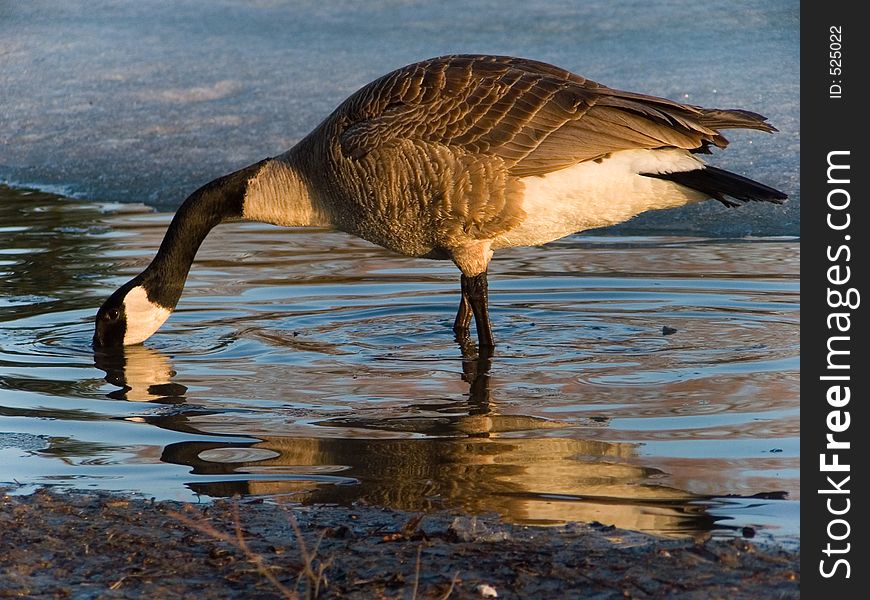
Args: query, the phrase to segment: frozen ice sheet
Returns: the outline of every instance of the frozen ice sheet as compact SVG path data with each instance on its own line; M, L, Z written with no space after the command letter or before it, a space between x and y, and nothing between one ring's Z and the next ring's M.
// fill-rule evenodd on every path
M660 95L702 105L745 108L767 115L782 133L734 132L730 149L714 158L716 164L742 173L789 192L791 199L785 206L758 205L728 211L716 203L643 216L619 228L626 232L689 232L707 235L798 235L799 229L799 5L796 1L707 3L688 1L558 1L492 0L474 3L387 0L330 2L297 0L150 1L68 1L0 3L0 180L56 190L101 201L144 202L166 210L176 207L190 191L210 179L291 147L355 89L393 68L434 55L463 52L512 54L549 61L611 86Z

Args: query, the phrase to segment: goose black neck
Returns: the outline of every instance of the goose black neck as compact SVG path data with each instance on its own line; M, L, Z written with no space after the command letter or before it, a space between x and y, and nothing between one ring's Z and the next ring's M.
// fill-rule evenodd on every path
M174 308L180 298L190 268L201 243L213 228L224 221L241 219L247 183L260 169L265 161L255 164L207 183L189 196L175 214L153 261L139 277L147 292L149 300L169 309Z

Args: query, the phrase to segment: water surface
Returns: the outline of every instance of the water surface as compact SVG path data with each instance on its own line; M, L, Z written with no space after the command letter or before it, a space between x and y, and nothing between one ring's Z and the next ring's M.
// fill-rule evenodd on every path
M122 490L163 498L191 500L242 493L286 496L301 503L363 503L415 510L444 508L497 513L516 523L549 524L592 520L668 535L737 534L748 524L777 537L797 535L799 471L799 243L793 238L718 239L687 237L573 236L546 246L500 252L490 270L492 320L499 347L491 360L463 354L450 332L458 298L458 273L450 263L403 258L342 233L247 224L222 225L205 241L177 312L154 338L119 355L95 354L90 346L93 313L108 294L148 264L171 217L137 205L110 205L0 187L0 480L26 492L39 485Z

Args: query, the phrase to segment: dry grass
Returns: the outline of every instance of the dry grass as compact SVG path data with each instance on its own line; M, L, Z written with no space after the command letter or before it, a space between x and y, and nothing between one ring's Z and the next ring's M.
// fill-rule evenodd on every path
M189 505L185 507L189 513L196 513L196 516L173 511L167 513L185 525L213 539L227 544L242 554L245 559L273 586L277 593L287 600L316 600L329 585L327 572L334 562L334 555L324 559L317 556L327 529L320 532L314 545L310 550L293 512L285 506L281 506L294 533L302 565L296 580L295 588L291 589L281 581L275 573L279 568L270 564L263 556L252 549L245 537L241 521L238 498L232 504L233 532L229 533L216 528L207 518L203 517ZM417 546L414 576L410 596L411 600L416 600L418 596L421 570L423 544ZM415 517L408 522L398 536L405 537L416 528L422 517ZM459 570L454 575L445 594L441 595L439 600L447 600L452 594L459 579ZM301 586L303 590L302 596L298 593Z
M299 596L296 590L292 590L282 583L274 573L273 569L262 555L252 550L244 536L240 518L238 500L232 503L232 510L234 529L233 535L217 529L210 521L203 517L192 517L187 514L172 511L168 514L189 527L217 541L224 542L239 551L276 590L281 596L289 600L299 600ZM304 567L297 580L297 588L302 577L314 572L310 562L311 556L307 551L297 524L293 529L296 533L304 563ZM306 593L306 598L316 598L317 594ZM185 507L189 513L195 512L189 505ZM319 590L320 579L314 589ZM310 585L306 592L312 591ZM324 569L317 569L322 573Z

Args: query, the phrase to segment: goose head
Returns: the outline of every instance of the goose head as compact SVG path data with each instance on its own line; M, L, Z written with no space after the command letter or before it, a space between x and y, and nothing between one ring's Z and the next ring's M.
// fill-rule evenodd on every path
M171 308L167 308L149 297L144 277L140 275L119 288L103 303L96 315L93 345L99 348L118 348L143 342L156 332L171 314Z
M97 311L93 344L97 348L117 348L141 343L153 335L168 318L180 299L186 279L198 249L209 232L222 221L259 220L243 212L249 183L271 159L266 159L208 183L193 192L182 204L174 216L155 257L144 271L115 291ZM284 187L285 196L293 194Z

